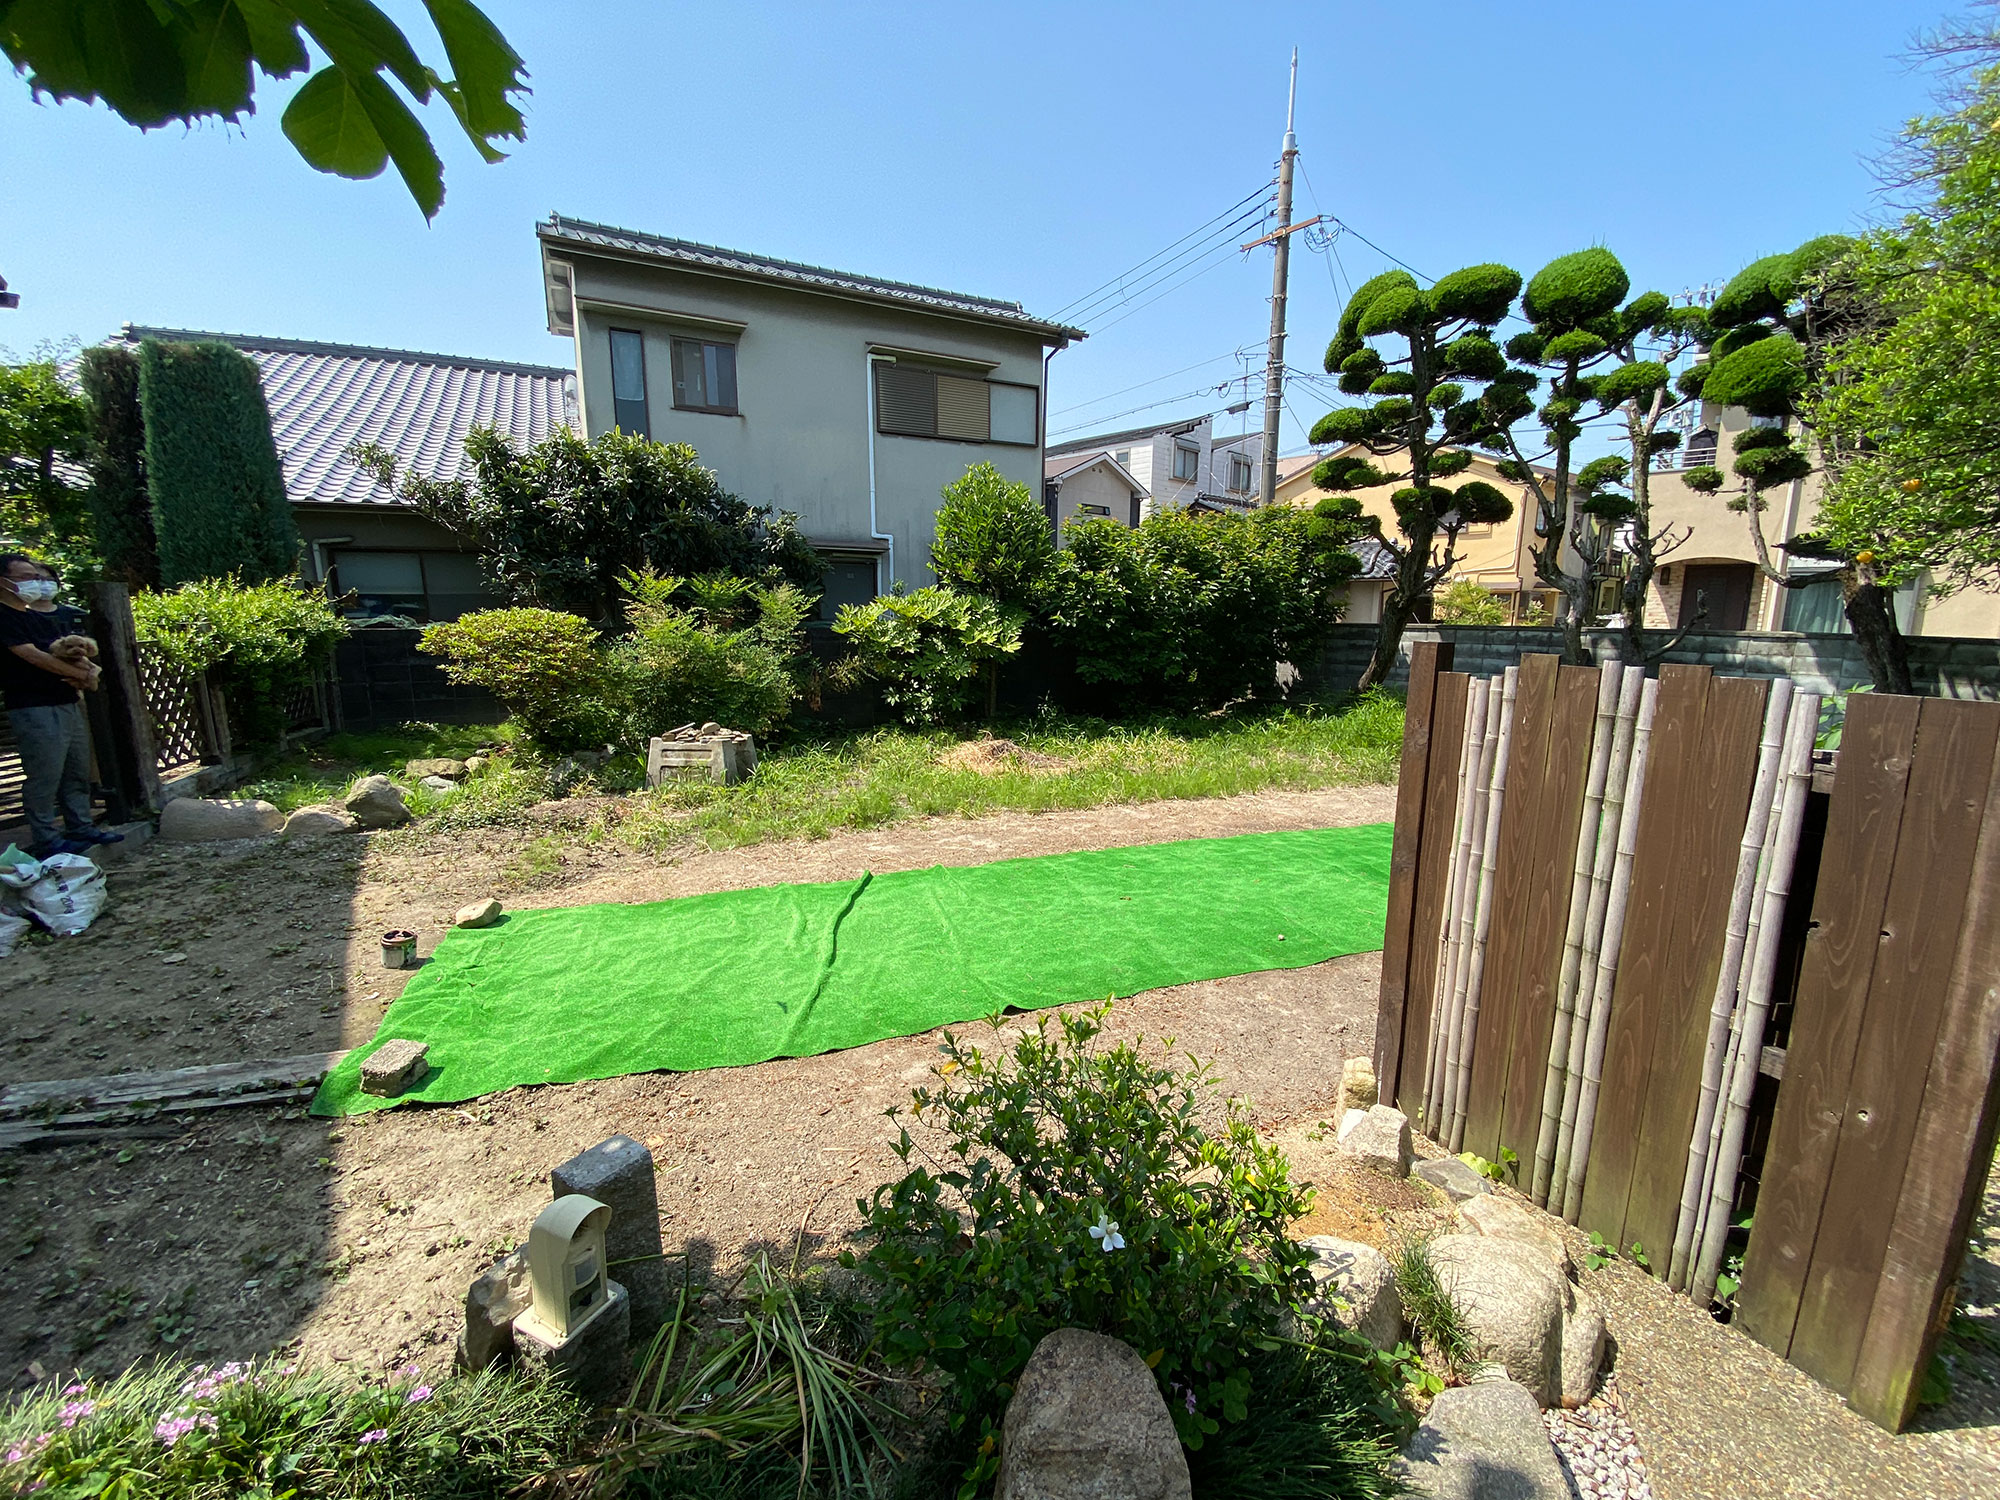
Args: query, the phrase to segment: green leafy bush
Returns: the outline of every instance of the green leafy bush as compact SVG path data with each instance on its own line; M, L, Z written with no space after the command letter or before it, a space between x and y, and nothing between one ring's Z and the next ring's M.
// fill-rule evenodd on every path
M165 1360L105 1382L46 1388L0 1411L0 1480L15 1492L125 1500L219 1500L241 1496L308 1496L345 1500L495 1500L571 1460L586 1414L557 1388L495 1372L419 1385L413 1366L387 1387L349 1386L329 1376L262 1364L193 1365Z
M168 584L234 576L260 582L282 577L296 568L300 542L283 482L257 365L233 347L216 341L177 345L147 339L139 349L138 390L144 425L145 480L153 514L161 581Z
M709 721L764 736L787 716L797 692L799 628L813 606L812 598L792 585L765 586L723 576L688 581L651 574L634 574L627 577L629 634L611 646L609 663L628 740L639 744L682 723ZM676 605L675 594L692 591L697 601L692 610Z
M74 482L75 466L87 457L90 409L63 371L60 348L45 345L31 358L16 365L0 357L0 538L10 550L18 548L54 563L66 577L95 568L97 560L86 486Z
M995 1423L1037 1341L1059 1327L1080 1327L1118 1337L1140 1351L1156 1374L1184 1443L1195 1449L1252 1409L1254 1356L1278 1343L1311 1293L1310 1255L1286 1237L1286 1226L1309 1206L1309 1193L1291 1183L1284 1156L1262 1141L1234 1103L1219 1109L1212 1070L1189 1059L1185 1068L1149 1060L1134 1044L1099 1045L1108 1006L1039 1021L1004 1054L992 1057L948 1034L937 1087L914 1092L915 1113L944 1145L933 1155L904 1130L895 1148L904 1161L923 1161L860 1205L874 1244L846 1261L880 1289L873 1315L884 1355L894 1364L928 1364L949 1380L950 1422L967 1437L981 1433L973 1484L996 1470Z
M1021 625L1019 614L984 598L939 587L927 587L914 592L883 595L863 605L842 605L832 629L850 643L854 653L841 668L842 681L879 683L883 700L906 724L935 724L961 715L973 701L983 679L990 697L994 664L1020 649Z
M1462 579L1451 584L1436 596L1434 611L1436 621L1441 624L1473 626L1500 626L1508 623L1509 613L1507 606L1489 590L1469 579Z
M106 576L134 587L158 587L161 578L150 498L146 488L144 464L145 430L139 402L138 352L125 345L103 345L84 350L78 361L78 379L89 410L88 470L90 475L89 503L98 550Z
M1032 607L1036 592L1055 560L1056 550L1048 517L1027 486L1006 479L991 463L980 463L943 490L930 559L939 581L948 587L1026 609Z
M560 751L600 747L614 732L619 718L596 629L579 616L552 610L522 607L473 612L426 628L418 643L423 651L446 658L445 671L452 681L485 688L501 701L528 738L543 750Z
M251 744L271 743L283 735L285 702L314 679L347 629L324 596L294 580L244 585L231 577L189 583L171 592L133 594L132 605L137 636L161 656L190 673L207 672L210 682L224 693L234 731Z

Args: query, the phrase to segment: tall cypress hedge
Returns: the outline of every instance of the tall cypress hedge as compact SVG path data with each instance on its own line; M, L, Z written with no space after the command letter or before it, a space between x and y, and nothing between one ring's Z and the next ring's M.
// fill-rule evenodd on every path
M257 368L251 359L220 341L176 345L147 339L139 353L139 393L145 428L146 479L157 537L161 582L167 587L234 574L247 583L268 581L293 572L301 544L287 499Z
M125 345L103 345L82 352L78 379L90 410L90 507L92 522L106 576L136 587L158 587L159 561L145 474L145 433L139 398L139 361L136 351Z

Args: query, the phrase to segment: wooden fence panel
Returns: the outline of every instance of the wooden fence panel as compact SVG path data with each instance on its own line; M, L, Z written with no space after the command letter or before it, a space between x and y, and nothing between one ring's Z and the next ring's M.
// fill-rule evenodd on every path
M1548 878L1544 853L1548 822L1541 815L1550 739L1554 725L1558 659L1549 655L1527 655L1521 659L1494 880L1491 923L1481 985L1463 1148L1497 1161L1507 1077L1531 968L1530 951L1540 948L1542 925L1531 926L1542 909L1535 899Z
M1837 1390L1850 1387L1887 1248L1892 1204L1910 1173L1929 1170L1911 1158L1926 1081L1942 1022L2000 734L2000 705L1923 701L1877 948L1817 1239L1787 1358Z
M1735 1321L1743 1330L1781 1356L1789 1353L1845 1109L1864 1004L1871 982L1892 864L1882 851L1893 850L1899 838L1921 699L1866 694L1848 701L1838 774L1832 790L1813 917L1795 1000L1785 1070L1762 1174L1755 1229L1748 1244Z
M1452 644L1420 642L1413 646L1398 786L1373 1065L1383 1097L1402 1101L1407 1091L1412 1108L1421 1089L1413 1074L1421 1069L1421 1057L1412 1066L1412 1077L1406 1081L1399 1077L1408 988L1417 866L1425 832L1425 799L1437 676L1451 664Z
M1457 783L1470 678L1465 673L1438 674L1425 795L1427 832L1420 849L1414 893L1403 1041L1403 1072L1410 1080L1387 1097L1408 1097L1412 1114L1423 1097L1427 1083L1422 1074L1429 1043L1431 1012L1438 989L1441 923L1450 880L1450 857L1455 835Z

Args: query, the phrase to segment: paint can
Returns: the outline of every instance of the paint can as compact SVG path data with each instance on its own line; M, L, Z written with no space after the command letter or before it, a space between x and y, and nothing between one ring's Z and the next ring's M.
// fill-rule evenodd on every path
M415 966L416 933L406 930L397 929L384 932L381 941L383 967L389 969L411 968Z

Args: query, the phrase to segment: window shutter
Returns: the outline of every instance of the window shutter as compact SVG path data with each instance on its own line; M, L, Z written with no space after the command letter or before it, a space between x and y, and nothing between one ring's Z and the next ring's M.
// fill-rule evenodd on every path
M876 366L876 383L879 429L886 433L927 436L936 436L938 413L937 377L933 372L886 364Z
M984 380L939 374L936 378L936 421L938 436L981 442L988 440L990 430L988 386Z

